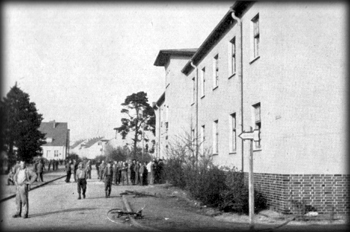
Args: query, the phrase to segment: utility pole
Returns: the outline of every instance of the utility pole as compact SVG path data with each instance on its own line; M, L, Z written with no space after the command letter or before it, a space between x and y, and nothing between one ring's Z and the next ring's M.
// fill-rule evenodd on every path
M253 142L255 141L259 141L260 139L260 131L258 130L254 130L254 132L250 126L248 132L243 132L238 136L243 140L249 140L250 145L249 154L249 213L250 229L254 229L254 182L253 161Z

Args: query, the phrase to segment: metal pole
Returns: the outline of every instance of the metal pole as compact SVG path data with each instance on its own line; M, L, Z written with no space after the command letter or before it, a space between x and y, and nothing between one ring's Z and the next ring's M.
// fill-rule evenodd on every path
M250 139L249 141L250 145L249 160L249 213L250 229L254 229L254 182L253 163L253 142L255 141ZM249 127L250 131L252 131L252 127Z

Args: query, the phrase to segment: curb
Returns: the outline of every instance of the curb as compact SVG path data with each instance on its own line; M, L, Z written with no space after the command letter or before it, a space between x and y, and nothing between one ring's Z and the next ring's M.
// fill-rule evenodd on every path
M161 230L146 226L143 225L138 222L131 216L129 216L130 222L131 220L132 225L140 229L150 231L157 231L157 232L161 231ZM123 195L122 197L124 205L128 212L134 212L131 209L131 208L125 196Z
M57 178L51 180L35 186L35 187L29 189L29 191L36 189L47 184L62 178L66 177L66 175L62 176L61 176ZM0 203L7 200L15 197L16 195L17 194L13 194L0 200Z

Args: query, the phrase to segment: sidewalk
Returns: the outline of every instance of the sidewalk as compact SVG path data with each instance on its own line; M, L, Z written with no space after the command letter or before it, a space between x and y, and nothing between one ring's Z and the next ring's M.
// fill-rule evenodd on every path
M57 179L61 178L66 175L66 174L64 170L64 166L59 166L58 170L52 171L52 170L44 172L43 178L44 182L35 182L31 185L31 189L34 189ZM2 175L0 176L1 180L0 184L1 184L0 198L0 202L1 202L8 199L12 197L16 194L16 186L14 185L7 185L7 175Z
M136 195L124 195L133 211L136 212L144 207L142 212L144 219L137 219L137 222L147 227L154 228L158 230L165 230L186 231L191 231L195 230L202 231L220 230L218 231L246 230L250 230L249 215L242 215L231 213L225 213L221 212L216 209L204 206L200 206L196 201L190 199L185 192L169 185L163 184L164 185L144 186L135 186L121 187L129 190L141 193ZM347 231L348 227L348 222L346 216L336 216L334 221L330 221L327 215L323 219L313 220L310 217L308 221L293 220L294 215L285 215L269 210L265 210L256 215L254 219L254 230L300 230L304 231L315 230L338 231Z

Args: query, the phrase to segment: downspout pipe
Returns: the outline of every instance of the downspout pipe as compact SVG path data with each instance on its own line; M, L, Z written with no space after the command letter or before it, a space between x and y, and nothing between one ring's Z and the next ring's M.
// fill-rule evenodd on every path
M198 146L198 110L199 112L198 103L198 89L199 85L198 76L198 67L194 65L193 61L191 60L190 64L195 70L195 80L196 88L195 103L196 107L195 120L195 139L195 146L196 160L197 165L198 163L198 155L199 151Z
M237 39L237 49L239 53L237 61L237 72L240 89L240 133L242 133L244 128L244 120L243 113L244 115L243 106L243 46L242 25L242 20L236 16L234 9L231 7L230 9L231 13L231 17L236 21L239 28L238 30ZM244 172L244 142L241 138L241 158L242 172Z

